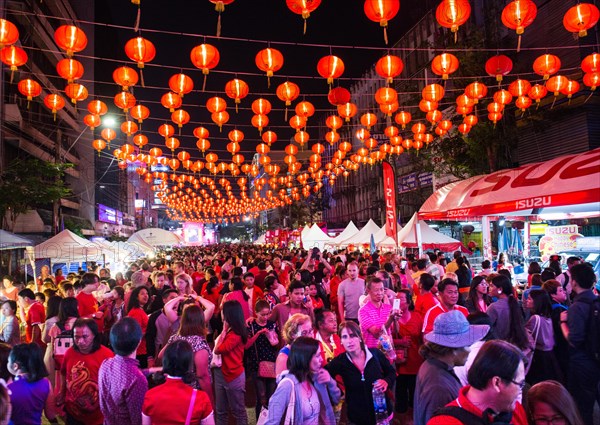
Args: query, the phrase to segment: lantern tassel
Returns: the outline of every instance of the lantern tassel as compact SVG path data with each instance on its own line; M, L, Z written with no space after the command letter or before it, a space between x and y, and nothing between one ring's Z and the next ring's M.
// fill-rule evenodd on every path
M288 117L287 119L288 115L288 109L286 105L285 112L285 120L287 123Z
M521 45L521 35L519 35L518 38L517 49L517 53L521 52L520 51Z
M268 81L268 88L270 88L270 77L269 76L267 77Z
M456 45L457 41L457 31L454 31L454 42Z
M557 96L554 96L554 98L550 109L554 109L552 108L554 107Z
M388 45L388 44L387 27L383 27L384 37L385 44Z
M594 93L594 91L592 91L589 96L585 99L584 103L585 103L591 98Z
M205 89L207 78L207 74L204 74L204 78L202 87L202 91L205 91Z
M14 75L14 70L11 70L10 82L11 84L13 83Z
M217 26L216 35L217 38L220 37L221 31L221 13L219 13L218 16Z
M144 78L143 69L140 69L140 76L142 88L143 86L145 89L145 83Z
M307 21L305 17L304 21L303 30L303 35L307 34L306 33L307 25Z
M138 3L138 6L137 15L135 23L134 32L138 32L139 30L141 15L141 7Z

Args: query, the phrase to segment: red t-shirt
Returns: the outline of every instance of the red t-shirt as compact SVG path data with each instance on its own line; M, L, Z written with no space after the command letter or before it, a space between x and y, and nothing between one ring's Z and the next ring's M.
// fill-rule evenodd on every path
M37 342L39 345L42 341L33 341L33 326L44 324L45 320L45 311L44 307L41 303L37 301L31 304L26 314L26 339L27 343ZM41 327L40 329L40 337L41 335Z
M130 310L127 316L135 319L140 325L142 329L142 339L140 344L136 352L136 355L143 355L147 354L146 337L146 332L149 320L148 315L144 311L144 310L138 307L135 307Z
M61 367L61 374L66 380L67 391L65 401L65 409L75 419L88 425L102 425L104 420L99 404L99 399L98 376L100 366L105 359L114 357L114 353L103 345L99 350L89 354L83 354L77 351L73 348L69 348L66 352Z
M483 411L472 403L466 396L471 386L464 386L459 392L459 397L445 406L456 406L461 408L480 417L483 417ZM510 424L515 425L526 425L528 424L526 412L521 404L517 401ZM461 421L451 416L442 415L431 418L427 423L427 425L464 425ZM492 418L488 421L492 423Z
M185 423L192 396L193 389L178 378L168 377L165 383L151 389L146 393L142 409L143 414L150 417L153 425L179 425ZM207 394L202 391L197 391L196 398L192 412L191 423L196 424L210 415L212 411L211 403Z
M204 283L201 293L201 296L211 302L215 305L215 310L212 317L220 313L220 306L218 302L223 285L222 283L217 284L217 286L213 287L211 294L206 289L208 282Z
M243 360L244 354L244 345L241 337L229 329L221 341L215 348L215 354L218 354L222 355L222 367L221 369L226 382L230 382L239 376L244 372Z
M91 318L91 315L96 313L98 310L98 303L94 296L90 294L84 292L80 292L76 298L78 302L78 309L80 317L86 317ZM104 323L103 319L95 319L101 333L104 327Z
M440 315L449 311L444 308L441 303L428 310L424 317L423 322L423 334L427 334L433 330L434 324L435 319ZM469 314L468 310L464 306L455 305L454 310L460 311L466 318Z
M421 317L425 316L428 310L438 304L440 303L435 296L430 292L418 296L416 300L414 311L421 315Z

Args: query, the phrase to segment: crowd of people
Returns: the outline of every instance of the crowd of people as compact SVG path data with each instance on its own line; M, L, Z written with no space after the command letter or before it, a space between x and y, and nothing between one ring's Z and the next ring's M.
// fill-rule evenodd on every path
M68 425L181 424L247 424L250 416L261 424L354 424L451 425L455 424L594 425L594 408L600 401L600 306L593 269L578 257L569 258L565 273L555 264L547 270L532 262L526 288L518 288L504 261L484 261L478 273L458 251L448 263L444 253L432 252L420 256L340 250L328 251L234 245L179 248L159 253L155 258L132 263L123 275L101 267L65 276L59 268L53 276L46 266L37 281L22 284L7 276L3 279L0 325L0 424L41 424L43 414L51 424L62 418Z

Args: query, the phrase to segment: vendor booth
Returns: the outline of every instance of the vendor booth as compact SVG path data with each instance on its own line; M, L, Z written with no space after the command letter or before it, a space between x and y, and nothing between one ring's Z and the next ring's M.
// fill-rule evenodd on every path
M417 219L430 220L481 220L482 224L484 257L491 258L490 222L497 220L518 220L524 222L523 249L524 256L528 258L530 226L531 221L580 219L600 216L600 148L587 152L560 157L549 161L525 165L517 168L495 172L488 175L478 176L449 184L439 189L428 198L419 211Z
M183 242L177 235L172 232L158 228L146 228L148 229L143 229L136 232L129 238L127 242L139 242L153 247L162 246L170 246L179 245Z

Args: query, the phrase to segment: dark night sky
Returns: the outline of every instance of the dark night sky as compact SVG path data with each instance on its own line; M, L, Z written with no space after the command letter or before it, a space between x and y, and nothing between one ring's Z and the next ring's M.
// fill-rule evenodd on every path
M238 0L227 6L222 16L222 31L220 40L215 38L217 17L213 4L206 0L141 0L141 25L142 35L152 41L157 49L156 59L144 69L146 89L136 87L133 94L151 109L151 119L144 123L143 132L150 137L151 143L165 148L155 129L171 116L160 103L160 97L168 91L168 78L182 68L195 82L194 92L185 96L183 108L191 114L191 122L184 127L180 140L193 156L197 154L192 129L199 125L207 127L212 135L208 139L223 160L231 157L225 149L228 132L235 127L243 131L246 136L241 151L252 152L260 140L257 129L250 125L251 116L250 105L257 97L264 97L271 101L274 110L269 114L270 123L268 128L278 133L279 141L273 149L282 149L294 132L284 120L283 103L275 95L275 88L288 77L300 86L301 96L294 104L303 99L311 101L319 110L333 113L334 109L326 100L328 88L325 80L318 75L315 67L320 57L330 54L329 46L360 46L374 49L357 49L333 47L330 52L344 59L346 70L338 84L348 88L381 56L385 54L382 27L367 18L363 10L363 1L324 0L308 20L306 36L302 34L303 24L302 18L288 10L284 0ZM96 22L129 27L124 29L96 26L95 43L95 56L106 60L97 60L95 70L96 94L113 97L120 90L112 81L112 71L119 65L136 66L124 55L125 42L136 35L133 30L137 8L125 0L96 1ZM189 53L194 46L205 42L215 45L221 53L220 63L208 76L206 92L201 93L203 73L191 64ZM391 43L396 40L422 16L425 2L412 2L421 6L410 6L411 2L403 1L401 5L400 13L389 23L388 34ZM271 80L271 87L267 88L267 79L255 65L254 58L257 52L267 46L268 41L284 54L284 66ZM217 94L227 100L231 119L220 134L205 107L206 99ZM224 94L224 84L236 74L250 85L250 94L241 102L239 114L235 113L234 102ZM318 131L315 127L317 113L308 124L311 141L315 141ZM281 45L277 42L311 44L322 46ZM113 112L120 112L109 97L107 101ZM227 38L260 41L256 42L231 40ZM182 34L197 34L197 37Z

